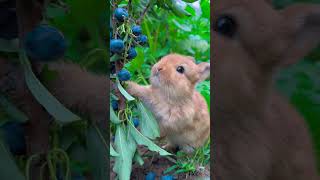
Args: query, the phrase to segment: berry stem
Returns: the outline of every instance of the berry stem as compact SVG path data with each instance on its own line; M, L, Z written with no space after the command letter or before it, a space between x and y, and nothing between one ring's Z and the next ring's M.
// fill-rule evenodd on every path
M147 5L143 12L142 11L141 15L137 21L137 24L140 25L144 17L149 9L153 3L153 0L150 0Z

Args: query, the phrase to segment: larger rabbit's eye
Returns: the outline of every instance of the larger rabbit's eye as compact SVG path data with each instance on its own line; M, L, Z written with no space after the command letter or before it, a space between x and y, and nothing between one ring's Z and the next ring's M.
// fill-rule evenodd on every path
M185 71L184 67L180 66L178 66L176 70L178 72L182 74L183 72L184 74L184 69Z
M223 36L233 37L234 33L235 34L237 26L235 21L232 17L224 15L225 16L220 16L217 20L216 24L214 26L214 30L218 32L220 34L225 35Z

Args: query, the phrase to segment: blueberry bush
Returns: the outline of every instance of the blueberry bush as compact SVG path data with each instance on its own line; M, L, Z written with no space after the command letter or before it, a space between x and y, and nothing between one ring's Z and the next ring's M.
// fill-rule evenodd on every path
M170 159L173 163L169 164L163 164L164 170L159 173L152 172L144 173L146 179L155 179L158 175L163 179L172 179L179 174L194 174L207 168L210 160L210 141L203 147L198 149L191 158L181 152L177 154L172 154L160 148L157 142L157 137L159 137L159 128L157 123L151 112L139 101L126 92L125 87L125 81L130 80L138 83L147 85L149 80L151 67L163 56L172 52L178 53L195 57L198 62L209 61L210 57L210 4L209 0L183 0L179 1L167 0L111 0L110 15L110 31L109 35L110 49L110 75L111 81L110 104L111 131L110 134L110 147L111 165L112 171L116 173L115 178L122 180L138 177L134 176L136 165L143 166L145 161L149 163L151 151L152 157L159 156ZM205 81L197 85L196 89L204 96L210 108L210 81ZM147 149L142 154L143 146Z

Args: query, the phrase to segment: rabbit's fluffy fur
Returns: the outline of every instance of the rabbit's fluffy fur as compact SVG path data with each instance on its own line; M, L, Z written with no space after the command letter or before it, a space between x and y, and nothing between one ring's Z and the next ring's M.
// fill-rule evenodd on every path
M203 145L208 138L210 131L210 119L207 105L203 97L195 89L196 82L197 83L204 80L210 75L210 64L204 62L197 65L192 57L175 54L169 54L161 59L161 60L152 67L150 81L151 85L147 86L142 86L132 82L127 82L127 88L128 92L142 100L151 110L154 114L159 124L162 137L166 137L168 142L165 148L167 149L171 149L177 146L188 152L194 148ZM181 65L184 69L184 73L179 73L176 68Z

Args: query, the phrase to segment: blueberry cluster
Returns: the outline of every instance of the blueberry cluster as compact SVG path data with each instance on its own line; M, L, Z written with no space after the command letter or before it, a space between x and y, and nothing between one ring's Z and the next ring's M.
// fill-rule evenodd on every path
M130 28L126 28L125 32L119 32L116 28L115 30L111 23L110 26L110 52L111 56L116 55L117 55L121 58L118 59L130 60L129 61L137 57L137 52L135 48L137 46L146 46L148 41L148 40L147 36L142 34L142 30L140 25L134 25L130 26L132 24L129 18L129 16L128 11L124 8L116 8L114 11L114 17L116 21L114 25L118 27L125 24L125 28L129 26ZM120 81L125 81L129 80L131 77L129 70L123 69L118 72L117 71L117 76ZM110 66L114 68L114 64L110 64L112 65ZM110 71L114 72L114 70Z

